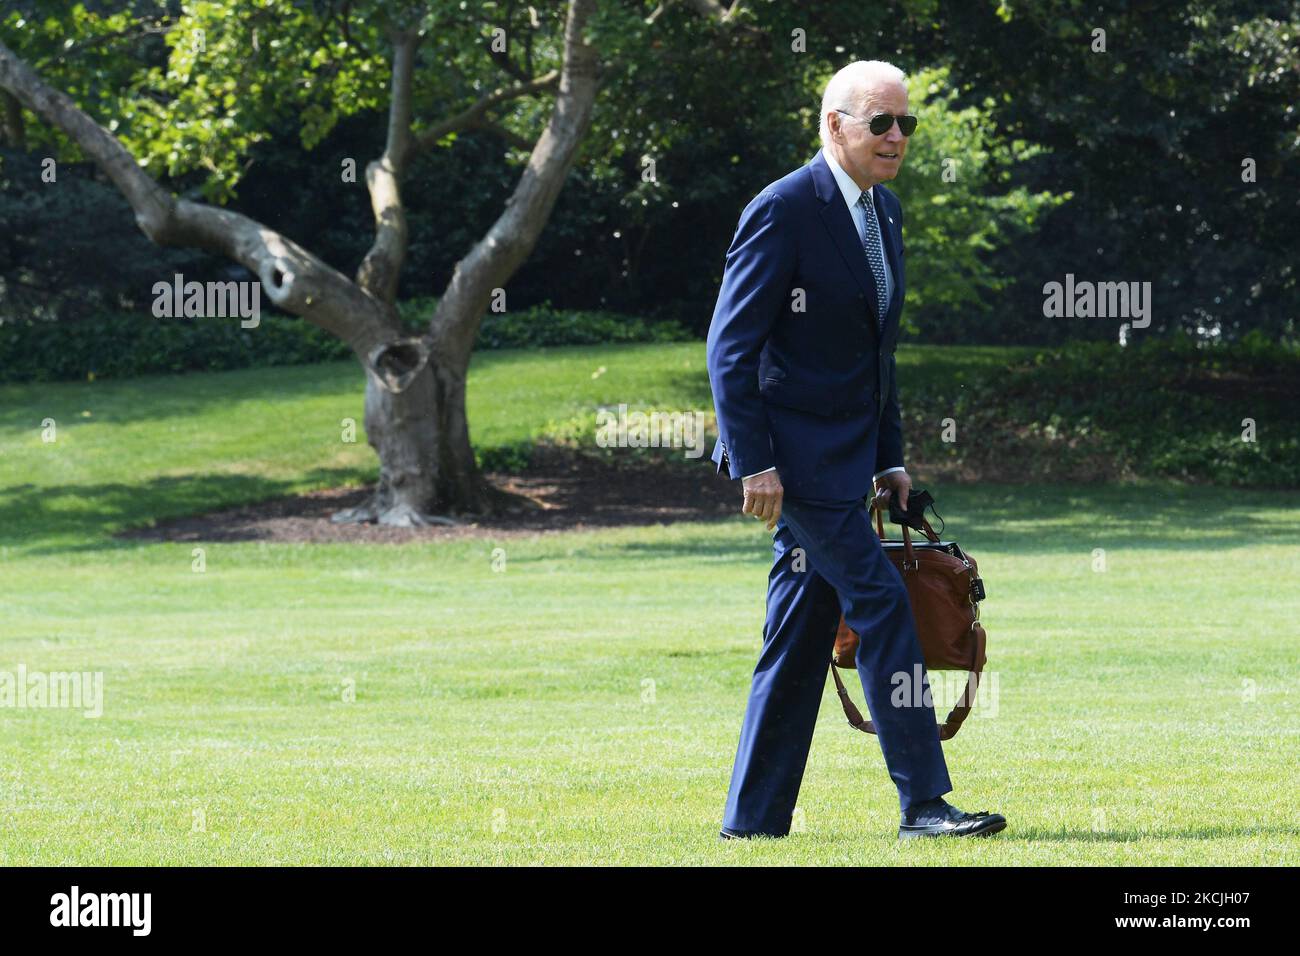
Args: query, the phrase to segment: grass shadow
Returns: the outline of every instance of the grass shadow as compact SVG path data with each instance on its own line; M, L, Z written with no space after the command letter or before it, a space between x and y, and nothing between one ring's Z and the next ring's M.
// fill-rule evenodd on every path
M110 538L113 533L127 528L147 526L157 521L270 500L302 492L307 487L327 488L359 482L356 471L348 469L314 469L291 481L246 475L201 475L162 476L136 482L115 482L95 484L46 485L24 484L0 489L0 546L16 547L31 555L136 547L140 542Z

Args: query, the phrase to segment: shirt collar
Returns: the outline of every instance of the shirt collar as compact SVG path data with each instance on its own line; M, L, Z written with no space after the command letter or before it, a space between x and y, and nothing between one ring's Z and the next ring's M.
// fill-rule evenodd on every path
M822 153L841 191L845 201L850 208L855 207L863 191L853 180L849 174L841 168L830 151L823 148ZM870 186L866 192L870 201L874 202L874 195Z

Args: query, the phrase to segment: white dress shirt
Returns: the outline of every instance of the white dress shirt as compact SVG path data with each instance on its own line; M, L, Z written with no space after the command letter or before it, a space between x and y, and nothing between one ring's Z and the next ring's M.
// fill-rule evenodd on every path
M865 212L858 203L862 192L850 175L841 168L830 151L823 148L821 152L839 187L864 249L868 220ZM893 288L892 273L886 255L884 262L886 301L892 300ZM904 466L895 466L874 475L875 480L891 472L905 470ZM868 202L874 202L873 187L866 190ZM879 227L878 218L872 217L871 224L879 235ZM743 478L750 478L776 469L774 467ZM885 248L881 235L881 248Z

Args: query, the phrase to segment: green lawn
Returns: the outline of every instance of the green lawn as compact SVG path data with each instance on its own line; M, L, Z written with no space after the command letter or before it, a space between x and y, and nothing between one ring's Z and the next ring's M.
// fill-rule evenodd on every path
M990 634L989 709L978 709L946 749L958 807L1002 811L1010 827L989 841L896 841L897 798L875 741L848 728L829 689L801 793L798 831L785 841L718 842L717 834L748 684L761 638L769 538L753 519L519 538L400 545L205 544L206 571L193 571L192 546L113 541L110 530L154 518L372 477L375 463L366 445L340 442L339 419L361 416L360 372L345 364L104 382L0 387L0 671L102 671L104 713L0 707L0 864L844 863L849 864L1296 864L1300 842L1296 812L1300 593L1300 494L1172 486L933 486L949 529L977 558L991 594L982 614ZM710 408L698 343L477 354L471 380L470 415L477 447L487 453L584 422L597 402ZM999 367L1007 350L899 349L904 384ZM43 418L56 419L57 442L40 442ZM493 548L505 548L505 570L493 570ZM1105 548L1106 571L1093 570L1095 548Z

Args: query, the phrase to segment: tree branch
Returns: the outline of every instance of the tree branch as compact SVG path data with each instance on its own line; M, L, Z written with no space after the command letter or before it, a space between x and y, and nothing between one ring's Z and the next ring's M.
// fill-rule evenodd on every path
M141 25L137 30L124 30L94 35L78 43L63 47L55 54L40 61L38 65L42 67L50 63L65 63L74 59L87 50L100 45L122 39L135 40L151 36L167 34L174 26L174 22L165 15L153 21Z
M528 163L506 207L483 239L459 262L433 316L425 341L468 353L494 289L502 287L534 247L554 205L583 137L589 128L597 89L597 53L582 34L594 8L594 0L570 0L564 35L564 59L555 103L548 124L532 150Z
M112 181L134 209L138 227L156 244L200 248L239 262L259 276L263 289L274 304L315 324L346 341L362 359L375 347L391 338L397 324L391 310L334 269L281 234L240 213L174 197L149 176L116 137L81 110L68 96L47 86L30 68L0 41L0 86L34 113L69 136Z
M25 149L26 137L21 104L12 94L4 90L0 90L0 107L4 108L0 119L0 129L3 133L3 141L9 146L20 150Z
M498 123L485 119L480 119L470 124L469 129L476 129L488 132L502 139L508 144L514 148L530 152L534 146L535 142L513 132Z
M470 127L483 117L489 109L503 102L554 87L561 78L560 72L553 70L534 79L511 87L499 89L482 97L467 109L421 132L415 142L415 151L423 151L451 132Z
M390 305L395 301L402 266L408 246L407 222L400 191L412 145L411 126L411 106L414 64L419 38L415 32L400 32L393 36L394 45L389 118L385 150L381 158L367 165L366 176L375 224L375 240L357 271L357 283L369 293Z

